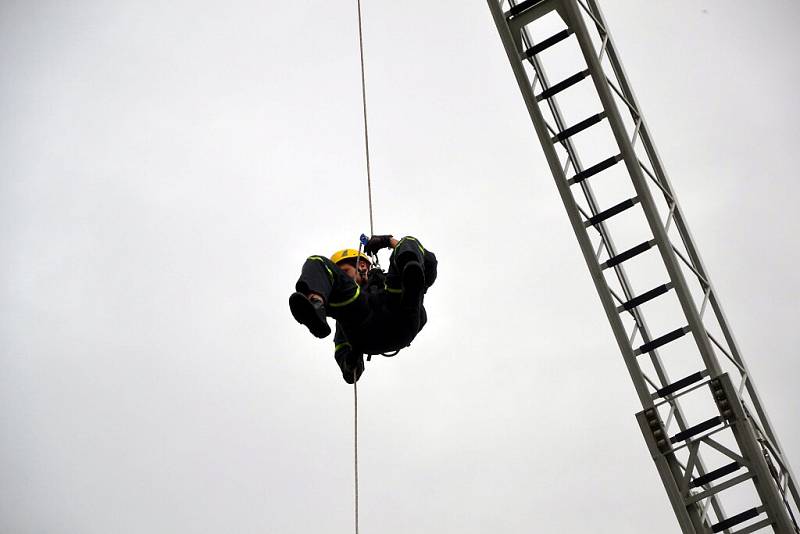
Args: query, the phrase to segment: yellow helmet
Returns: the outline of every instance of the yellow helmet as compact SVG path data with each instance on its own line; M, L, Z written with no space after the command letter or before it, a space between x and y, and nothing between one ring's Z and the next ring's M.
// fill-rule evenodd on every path
M338 264L345 260L354 259L358 257L364 260L371 265L369 258L365 254L361 253L354 249L344 249L336 252L331 255L330 259L334 264Z

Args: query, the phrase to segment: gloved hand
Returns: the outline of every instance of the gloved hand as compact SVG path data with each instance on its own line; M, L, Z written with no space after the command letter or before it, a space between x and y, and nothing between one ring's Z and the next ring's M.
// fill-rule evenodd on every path
M364 252L369 255L373 255L377 253L380 249L387 248L391 247L391 241L392 235L373 235L364 247Z

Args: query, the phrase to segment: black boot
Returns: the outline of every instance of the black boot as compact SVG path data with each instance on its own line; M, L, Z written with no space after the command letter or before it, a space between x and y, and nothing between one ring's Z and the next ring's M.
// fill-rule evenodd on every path
M343 378L347 384L352 384L360 378L365 368L363 354L357 353L349 350L345 350L335 354L335 359L342 372Z
M403 267L401 277L402 291L401 304L404 306L414 306L419 302L425 286L424 272L420 263L416 261L408 261Z
M318 300L311 300L301 293L295 292L290 296L289 303L291 313L298 322L306 326L315 337L321 338L325 338L331 333L331 329L327 322L324 304Z

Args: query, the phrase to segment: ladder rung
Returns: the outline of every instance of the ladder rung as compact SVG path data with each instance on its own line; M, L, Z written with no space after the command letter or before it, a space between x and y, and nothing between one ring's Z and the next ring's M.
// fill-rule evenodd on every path
M589 227L595 225L634 206L639 201L638 198L633 198L622 202L604 211L597 214L585 221L584 226Z
M552 137L551 141L554 143L562 141L590 127L604 119L606 115L604 111L600 113L592 116L572 126Z
M511 9L505 13L507 19L514 17L526 11L530 8L545 0L527 0L517 5L510 8Z
M738 476L712 486L699 492L691 492L685 497L684 502L686 505L697 503L712 496L716 495L733 487L753 479L754 477L751 473L747 472Z
M569 37L574 32L570 29L565 29L558 33L531 47L525 51L524 56L525 59L529 59L550 47Z
M648 291L632 299L617 307L617 311L620 312L626 311L639 306L667 292L672 288L672 284L671 283L664 284Z
M644 344L633 353L637 356L644 353L648 353L664 345L681 337L691 330L687 325L686 327L677 329L654 340Z
M619 155L610 157L593 166L578 173L567 181L569 185L573 185L579 183L592 176L607 169L623 159L621 154Z
M536 97L537 101L548 99L562 91L563 91L581 81L589 75L589 70L587 69L577 73L556 84L545 90Z
M731 463L707 473L691 481L690 487L699 487L708 484L708 483L734 472L741 468L743 466L739 462L735 461Z
M756 507L726 519L712 526L712 532L715 533L728 529L752 518L757 517L760 513Z
M615 266L648 250L655 245L655 240L651 240L640 244L611 258L602 264L600 268L604 269Z
M674 444L678 442L686 440L694 436L722 423L723 421L719 415L714 417L678 433L669 440Z
M771 518L767 517L760 521L753 523L741 529L737 530L735 534L750 534L773 524L774 522Z
M664 397L697 382L701 381L707 373L704 371L700 371L679 380L660 389L656 393L656 397Z

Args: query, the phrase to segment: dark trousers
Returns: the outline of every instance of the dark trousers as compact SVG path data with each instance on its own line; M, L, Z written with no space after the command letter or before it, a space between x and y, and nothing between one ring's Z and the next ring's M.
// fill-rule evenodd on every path
M390 264L386 278L386 286L388 291L393 292L401 290L401 278L402 268L410 261L418 261L422 266L424 271L426 286L426 290L433 285L437 276L437 261L435 255L431 252L424 249L424 248L416 238L408 236L403 238L399 241L390 258Z

